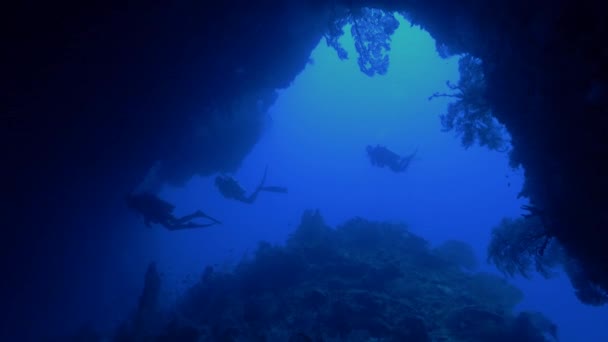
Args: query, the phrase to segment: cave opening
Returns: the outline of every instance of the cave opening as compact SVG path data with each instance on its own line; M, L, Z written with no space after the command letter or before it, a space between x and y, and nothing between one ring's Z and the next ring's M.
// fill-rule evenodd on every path
M420 28L411 26L404 18L397 16L400 24L391 40L390 65L386 74L370 77L359 70L353 37L347 33L339 41L350 58L341 60L323 38L312 53L307 66L288 88L280 91L277 100L264 116L264 130L258 142L233 175L246 187L253 190L267 165L269 180L289 187L289 196L262 195L254 206L226 201L215 190L213 182L215 175L205 177L195 176L182 187L165 187L161 193L184 213L203 206L204 210L226 218L226 226L194 234L176 234L158 229L143 239L147 253L156 254L169 284L176 284L170 298L177 298L197 281L202 264L228 270L253 253L259 240L283 244L297 226L303 210L318 208L331 226L339 225L353 216L376 220L406 223L412 231L436 245L453 239L465 241L473 247L481 270L498 274L495 268L485 263L492 228L504 217L519 217L522 213L520 207L528 201L517 196L523 186L523 169L509 166L509 154L474 145L464 148L460 136L444 131L439 116L446 112L451 97L428 100L431 95L451 91L445 81L458 82L458 56L442 58L432 37ZM576 335L582 325L570 323L572 313L585 318L586 329L593 330L600 336L598 310L579 304L565 275L551 279L512 279L526 294L518 309L542 312L560 327L560 337L567 339ZM394 174L370 166L364 147L370 144L386 145L402 154L416 152L416 157L406 174ZM565 305L574 309L567 314L553 309Z
M376 52L386 47L384 37L397 27L372 10L343 4L367 29L356 27L338 41L340 25L330 27L329 49L322 40L298 78L287 88L317 38L325 30L338 1L324 6L313 0L310 6L270 6L262 10L249 6L237 15L225 6L214 13L203 5L173 7L174 13L158 6L147 14L132 11L91 22L93 29L67 38L46 54L29 53L43 68L23 63L28 71L17 84L29 89L29 76L36 75L47 88L34 89L24 111L44 113L19 123L6 137L12 143L29 142L7 155L24 168L13 170L17 228L3 241L9 248L7 282L19 291L7 291L17 330L33 321L53 332L86 320L106 332L124 321L140 294L144 270L150 261L155 261L163 282L163 302L170 306L209 275L205 266L226 271L258 252L258 239L281 245L300 225L303 210L318 208L329 226L338 227L353 216L407 223L409 230L436 245L451 238L471 244L482 270L496 271L484 262L490 231L502 216L521 217L523 170L511 170L506 153L477 146L476 136L466 136L466 124L458 137L442 131L439 115L449 111L455 84L460 64L456 57L439 60L438 55L450 55L449 49L416 28L406 32L407 22L400 18L400 27L391 37L390 65ZM590 185L601 195L602 190L584 170L604 170L591 160L594 152L560 138L583 126L571 113L580 94L594 70L601 70L587 37L574 34L574 26L560 25L581 13L562 7L543 12L545 4L536 3L524 12L537 13L519 20L519 2L495 4L410 2L418 20L439 40L458 50L489 56L493 106L517 136L519 154L514 162L525 164L533 202L566 220L558 237L586 252L585 243L575 243L579 229L568 224L602 206L585 195ZM598 318L605 310L579 305L565 276L549 280L512 278L527 296L517 309L540 310L559 326L562 341L582 339L607 340ZM137 183L154 160L163 160L147 174L155 194L164 180L172 183L158 194L176 205L177 216L201 209L224 222L223 226L192 232L169 232L161 228L149 230L124 205L122 196ZM254 205L245 205L220 197L213 181L218 171L232 175L251 192L267 167L269 184L289 187L289 195L262 193ZM404 174L370 166L365 145L383 144L402 155L415 155ZM601 305L601 262L595 273L580 272L575 289ZM604 89L600 81L589 99L597 115ZM52 48L56 31L44 29L47 33L31 40ZM590 256L602 254L601 237L591 239ZM593 130L582 130L586 143L602 132L592 119ZM594 230L592 214L580 225L581 236ZM583 72L562 72L562 63L578 64ZM581 54L567 48L573 41L583 45ZM493 127L494 121L481 120L476 128ZM400 9L405 3L388 2L386 8ZM434 288L445 295L455 291L443 286ZM552 186L560 182L574 184L568 188ZM568 206L583 198L579 210ZM496 138L481 142L495 147ZM145 274L154 286L154 272ZM209 48L219 48L217 55L209 54Z

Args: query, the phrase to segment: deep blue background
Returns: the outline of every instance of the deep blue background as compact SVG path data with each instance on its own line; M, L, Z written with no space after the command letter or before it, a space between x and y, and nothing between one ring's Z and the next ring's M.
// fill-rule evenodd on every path
M436 244L448 239L460 239L468 242L474 247L483 269L494 270L484 262L491 229L505 216L517 217L525 200L516 198L523 181L523 171L509 169L507 155L474 147L466 151L452 133L442 133L438 115L446 110L448 99L426 100L435 91L447 91L445 80L458 80L457 57L443 60L438 57L433 40L428 34L402 21L401 27L393 37L390 68L387 75L369 78L358 70L352 40L348 34L342 41L351 59L342 62L323 40L311 56L311 63L289 89L282 90L278 101L268 114L266 130L262 138L234 176L248 189L253 189L258 183L265 166L269 165L268 184L289 186L289 195L262 193L255 204L248 205L222 198L213 186L213 177L192 179L185 188L165 188L160 195L177 205L176 214L186 214L198 208L222 220L225 225L203 230L170 232L158 227L148 230L141 222L125 227L127 238L117 243L124 247L115 249L124 263L117 268L127 273L100 285L106 294L106 314L113 311L112 320L119 320L123 311L135 304L145 266L150 261L157 261L162 272L168 301L173 300L179 292L196 281L205 265L210 264L228 268L254 249L259 240L282 243L297 225L304 210L319 208L329 225L340 224L356 215L371 219L405 222L416 233ZM585 307L577 301L565 276L546 281L537 276L532 281L518 278L513 280L524 292L526 297L520 308L542 312L559 325L561 341L608 341L607 308ZM408 154L419 148L417 157L406 174L397 174L370 166L365 151L366 144L383 144L401 154ZM131 241L125 249L123 241Z

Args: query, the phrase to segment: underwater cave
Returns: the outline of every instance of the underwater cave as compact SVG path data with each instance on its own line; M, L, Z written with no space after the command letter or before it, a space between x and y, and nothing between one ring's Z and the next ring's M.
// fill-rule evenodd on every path
M51 5L16 8L7 51L7 95L3 128L8 223L2 240L5 308L11 318L3 322L2 340L35 340L68 335L74 340L134 340L445 341L527 340L534 341L606 340L602 326L608 287L605 179L608 73L601 38L606 33L604 5L595 2L443 1L301 1L288 2L147 5L145 10L120 4L71 6L67 12ZM151 193L175 205L176 216L202 210L222 225L176 232L160 218L137 215L125 205L125 194ZM264 175L266 189L253 196L219 194L218 178L226 174L252 191ZM376 145L401 154L399 166L383 165L368 151Z

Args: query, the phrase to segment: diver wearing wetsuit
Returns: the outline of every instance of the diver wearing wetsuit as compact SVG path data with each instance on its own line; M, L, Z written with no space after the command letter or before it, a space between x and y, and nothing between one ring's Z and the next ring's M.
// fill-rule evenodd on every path
M386 146L377 145L373 147L369 144L366 148L367 153L373 166L376 166L382 168L386 166L394 172L398 173L405 172L408 168L411 162L415 156L417 152L417 150L411 154L404 157L399 156L399 155L385 147Z
M225 198L232 199L245 203L250 204L254 203L257 198L258 194L262 191L278 193L287 193L288 191L286 187L274 186L264 186L267 173L267 167L266 167L262 180L254 192L248 196L246 196L245 191L235 179L226 175L220 175L216 177L215 184L221 193Z
M130 194L126 196L127 205L134 210L143 216L145 225L149 227L153 224L159 224L170 230L176 230L208 227L222 223L199 210L189 215L178 218L173 215L173 211L175 206L153 194L145 192L144 193ZM201 223L191 222L196 218L205 218L211 220L211 223Z

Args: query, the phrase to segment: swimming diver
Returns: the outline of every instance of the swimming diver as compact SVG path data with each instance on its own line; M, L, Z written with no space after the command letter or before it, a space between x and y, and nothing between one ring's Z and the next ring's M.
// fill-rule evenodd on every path
M417 152L417 150L411 154L404 157L399 156L399 155L383 146L377 144L374 148L370 144L366 148L367 153L373 166L376 166L382 168L386 166L394 172L399 173L406 171Z
M254 192L248 196L245 195L245 191L235 179L226 175L220 175L216 177L215 184L218 188L220 192L225 198L232 199L245 203L250 204L254 203L258 195L262 191L281 193L287 193L288 191L286 187L272 186L264 186L268 167L266 167L262 180Z
M199 210L189 215L178 218L173 215L174 205L161 199L157 196L148 192L132 194L126 196L127 206L143 216L145 225L150 227L150 224L159 224L170 230L176 230L208 227L222 223ZM192 220L196 218L207 218L213 222L204 224L192 222Z

